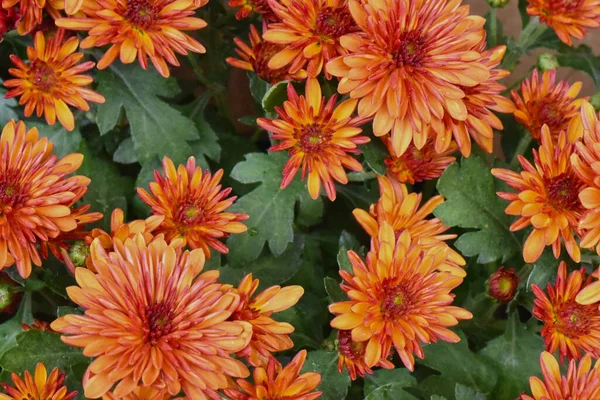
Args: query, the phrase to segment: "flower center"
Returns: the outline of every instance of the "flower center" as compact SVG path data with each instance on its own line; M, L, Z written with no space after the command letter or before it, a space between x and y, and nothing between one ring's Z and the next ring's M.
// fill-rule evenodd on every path
M36 87L35 88L43 92L49 92L57 86L58 80L54 69L45 62L38 59L31 62L30 68L32 80L32 84Z
M532 134L535 138L539 138L541 134L541 129L544 124L548 125L551 132L557 133L565 128L567 120L563 111L560 105L564 105L564 100L560 97L550 95L550 96L539 100L539 102L531 107L532 113L536 122L532 128L534 130Z
M392 56L397 67L405 67L403 66L416 67L421 66L424 58L426 41L420 30L412 30L414 31L402 32L393 44Z
M127 0L127 4L124 18L129 21L134 25L142 29L148 29L153 23L157 19L160 8L158 5L154 5L150 0Z
M560 210L575 210L581 207L581 203L579 199L579 187L580 187L578 179L572 174L568 173L564 173L549 180L547 187L549 201L551 205Z
M304 151L302 152L314 154L324 151L326 147L328 147L329 143L332 138L332 134L324 131L321 125L314 122L313 124L304 126L297 133L298 146Z
M506 294L510 292L512 290L513 286L513 282L510 278L506 277L502 277L498 282L498 288L501 293Z
M582 8L586 0L554 0L548 1L546 0L541 2L541 11L544 16L562 15L574 12Z
M596 311L597 305L591 305L585 306L577 303L573 300L570 300L555 310L554 323L557 327L557 331L568 337L573 338L589 334L590 330L590 321Z
M288 69L286 68L272 69L268 67L268 64L274 55L283 50L285 46L278 44L266 42L261 42L254 47L253 51L256 58L253 67L256 73L259 78L273 84L280 82L287 79Z
M316 27L316 33L321 36L328 39L336 39L344 35L353 31L356 27L356 25L347 7L324 7L317 16Z
M10 214L14 208L24 203L26 199L24 191L12 178L14 173L9 171L2 174L5 176L0 176L0 215L6 214Z
M412 299L407 289L404 285L400 284L392 287L384 287L384 299L381 305L381 311L387 319L397 319L407 314L407 312L411 310L412 306Z
M180 223L185 226L191 226L196 225L202 223L205 219L206 214L204 208L195 203L185 202L177 209L173 218Z
M269 5L267 0L247 0L246 3L252 10L253 11L260 14L268 14L272 12L272 10L270 6Z
M361 342L356 342L352 341L351 335L351 331L339 331L337 336L338 344L338 349L339 353L351 360L358 360L364 358L365 348L365 343Z
M143 317L143 330L146 336L146 340L152 345L156 345L159 340L164 336L169 334L173 329L172 322L174 314L169 304L164 302L159 303L147 306L145 314Z

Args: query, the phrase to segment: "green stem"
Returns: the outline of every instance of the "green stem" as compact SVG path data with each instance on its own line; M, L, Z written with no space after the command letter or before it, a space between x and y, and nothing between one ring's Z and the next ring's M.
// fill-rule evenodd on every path
M535 44L544 33L548 27L545 23L541 23L538 17L530 18L530 21L521 33L515 45L505 56L503 62L503 68L512 72L518 64L521 56L527 54L528 52Z
M520 164L518 159L520 155L522 156L527 150L532 142L533 138L527 130L524 135L519 142L514 155L511 161L509 168L512 170L516 170Z
M496 8L492 7L490 11L489 17L490 25L490 37L488 42L489 42L490 47L494 47L497 46L497 39L498 33L497 22Z

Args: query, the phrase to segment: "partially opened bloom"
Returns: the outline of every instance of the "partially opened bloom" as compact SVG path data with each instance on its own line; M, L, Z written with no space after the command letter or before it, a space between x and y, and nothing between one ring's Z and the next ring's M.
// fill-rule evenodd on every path
M580 220L579 226L583 231L583 236L580 244L582 248L595 248L600 255L600 172L597 165L600 161L600 121L592 105L586 101L582 105L580 114L572 120L570 136L583 139L576 143L576 153L571 156L571 161L574 169L587 186L579 193L579 198L583 206L587 211Z
M501 267L491 275L487 283L489 296L498 301L503 302L508 302L513 299L518 288L520 279L514 268L505 269L504 267Z
M295 329L291 324L277 321L272 318L273 314L288 309L296 304L304 292L303 287L294 285L282 288L278 286L269 287L254 297L260 281L252 278L252 273L243 278L239 286L232 291L240 296L240 303L230 319L234 321L245 321L251 323L253 330L251 340L246 348L238 352L236 356L245 358L249 364L255 367L266 367L273 353L293 348L293 343L289 336Z
M410 144L406 151L400 156L396 156L390 140L384 137L390 156L384 160L388 168L387 174L391 175L400 182L412 184L425 181L439 178L448 166L457 159L451 155L457 150L456 144L452 143L445 151L438 153L435 149L435 144L434 139L430 138L420 150L414 144Z
M588 33L588 29L600 27L600 0L528 0L527 13L532 16L538 16L541 21L545 23L554 30L561 41L572 47L572 38L581 39Z
M5 393L0 392L0 400L69 400L73 399L77 396L78 392L74 391L70 392L64 384L65 380L65 374L60 372L58 368L53 369L48 377L46 366L41 362L37 364L33 377L29 371L25 371L22 379L16 374L12 372L11 377L14 386L4 383L0 384Z
M524 169L521 173L503 169L492 169L492 174L505 182L518 192L498 192L500 197L511 202L505 210L506 214L520 216L510 227L510 231L518 231L532 224L533 228L524 245L523 252L524 260L529 263L534 262L541 256L545 246L551 246L555 257L559 258L563 242L568 253L574 261L579 262L581 255L580 249L573 234L579 234L578 226L584 210L578 195L585 185L578 177L571 166L570 158L575 146L568 142L564 131L558 136L557 144L553 144L551 133L546 125L542 129L541 145L538 151L534 150L534 165L519 154L519 161Z
M359 223L372 238L377 238L382 225L389 224L398 235L406 231L410 234L412 240L416 241L424 250L439 246L446 247L448 258L438 267L461 277L467 276L465 272L460 266L466 265L465 260L454 250L449 247L444 241L456 238L455 234L444 234L449 228L436 218L426 219L433 211L439 205L445 200L442 196L435 196L430 199L421 207L422 193L409 193L406 186L386 177L378 176L380 192L380 198L377 203L372 204L368 212L358 208L354 210L353 214ZM377 246L377 240L373 243Z
M583 305L588 305L598 303L598 308L600 312L600 268L598 268L595 273L597 280L583 288L577 295L576 302Z
M309 78L316 78L321 72L325 64L334 57L347 52L340 44L340 37L358 29L348 9L347 0L269 0L269 4L278 22L269 24L267 30L263 35L264 41L285 45L283 49L272 57L269 63L269 67L274 69L287 68L292 75L303 69L307 71ZM331 78L330 74L326 72L326 77Z
M151 207L154 215L165 217L156 230L156 234L164 234L168 242L179 237L192 249L201 248L206 257L210 258L210 248L222 253L228 253L228 247L218 239L226 238L232 233L242 233L248 229L241 221L248 219L246 214L224 212L235 202L236 196L228 197L231 192L231 188L222 189L220 183L224 170L219 170L213 175L208 171L202 172L201 168L196 166L195 157L190 157L186 165L181 165L176 169L173 162L166 156L163 161L164 176L158 171L154 172L155 181L151 182L149 186L151 194L142 188L138 188L138 194L143 201Z
M567 275L567 267L565 262L561 262L555 284L547 283L547 294L534 283L531 287L536 297L533 315L545 323L540 334L544 337L546 350L552 353L559 351L561 362L564 358L571 359L578 359L587 353L596 358L600 358L600 315L596 304L583 305L576 302L576 298L583 288L589 285L591 281L591 277L586 278L585 267L573 272Z
M272 146L268 151L288 151L290 158L283 170L282 189L289 186L299 169L302 169L302 180L308 175L308 191L313 199L318 198L322 184L328 197L333 201L337 197L334 180L342 184L349 183L344 167L354 171L362 171L362 164L351 155L361 153L357 146L369 142L369 137L361 136L362 130L360 126L364 120L352 116L357 104L357 100L346 100L336 107L337 95L332 96L328 101L322 96L321 87L316 79L308 79L306 83L306 94L299 96L291 83L287 88L288 100L280 107L275 108L280 119L259 118L256 123L272 134L272 138L281 142Z
M359 376L363 377L367 374L372 374L373 372L371 368L366 363L365 358L365 354L367 343L363 341L361 342L352 341L352 332L348 330L339 330L337 336L336 342L338 353L338 371L342 374L345 367L348 371L351 379L354 380ZM386 358L383 358L375 365L387 369L394 369L394 364Z
M515 118L524 125L535 139L540 140L542 127L546 124L555 142L560 132L569 130L569 125L572 118L578 115L583 99L576 99L582 87L582 82L577 82L571 86L565 81L556 82L556 70L545 70L540 78L538 71L534 70L531 77L525 80L521 85L521 94L514 90L511 92L517 108L514 114Z
M382 136L391 132L392 142L396 155L402 155L413 140L418 149L425 145L431 127L437 132L444 131L443 117L447 114L457 121L466 121L469 115L465 100L466 92L463 88L471 88L490 79L490 71L481 58L481 53L473 49L485 39L484 18L469 15L469 7L460 5L461 1L393 0L349 0L349 10L362 31L344 36L340 39L340 44L348 53L328 62L326 69L330 74L340 78L338 92L359 100L358 113L361 118L374 118L373 131L376 136Z
M148 244L140 233L135 238L122 241L114 239L114 250L108 254L97 238L92 244L91 256L97 274L85 268L77 268L75 276L78 285L66 288L70 298L79 306L86 310L84 315L67 315L56 320L51 325L52 329L63 334L62 340L69 345L83 348L83 355L94 359L87 370L91 377L84 382L85 396L96 400L111 391L118 399L131 394L138 386L164 388L174 397L182 391L191 399L219 398L216 391L228 387L228 377L246 377L249 373L246 367L230 356L248 345L253 330L249 323L240 321L227 321L239 304L239 296L217 284L218 271L208 271L201 274L205 258L202 250L182 251L182 240L177 240L168 245L160 236Z
M333 328L352 331L351 337L354 342L366 342L365 357L366 366L370 368L389 355L393 346L406 367L412 371L414 367L414 355L422 359L424 355L421 345L441 340L453 343L459 342L460 338L447 327L458 325L458 319L471 319L473 314L465 310L451 305L454 299L451 291L460 285L463 279L448 272L438 272L439 267L448 257L448 249L444 246L436 246L424 251L406 231L397 238L391 225L383 223L376 238L372 239L372 245L365 262L353 251L347 252L352 266L352 272L339 270L343 281L342 288L350 300L331 304L328 309L337 316L330 322Z
M20 15L16 7L11 7L4 9L0 7L0 43L1 43L5 34L12 30L16 28L20 20Z
M269 361L269 365L265 368L259 367L254 369L253 376L254 380L251 382L244 380L237 380L237 389L226 389L225 393L231 400L256 400L279 399L310 400L317 399L323 394L319 391L315 391L321 380L320 374L313 372L299 374L304 364L307 354L306 350L301 350L286 367L279 371L279 364L273 357Z
M251 24L249 37L250 39L250 46L238 38L234 38L237 47L234 51L243 59L238 59L231 57L226 58L226 62L234 67L253 72L255 72L260 79L273 84L286 80L301 80L306 78L306 70L300 70L293 74L290 74L287 68L273 69L267 66L269 62L274 55L284 49L284 45L274 43L264 42L255 27Z
M17 25L17 30L20 35L26 35L30 33L43 22L45 11L53 20L61 17L60 11L63 7L63 0L1 0L1 6L6 10L12 9L14 8L18 10L19 19L16 21Z
M239 20L246 18L252 13L258 14L267 20L273 18L273 12L269 4L268 0L229 0L228 5L233 8L239 7L236 14L236 18Z
M600 361L597 361L592 369L592 357L587 355L577 364L575 360L571 360L568 367L567 375L561 377L560 366L554 356L548 352L543 352L540 357L540 362L542 370L544 382L537 377L530 377L530 383L532 396L524 394L520 396L518 400L595 400L600 399Z
M15 79L5 80L4 85L10 89L6 94L5 99L20 96L19 104L26 106L24 112L26 117L32 116L34 110L39 118L43 114L48 125L54 125L57 118L67 130L72 131L75 126L74 116L69 106L85 111L90 111L88 101L96 103L104 103L104 97L86 87L93 82L92 77L81 74L93 68L96 63L89 61L78 64L83 57L84 53L75 53L79 44L78 38L74 37L64 40L65 32L61 29L57 34L46 41L42 32L36 32L33 47L28 47L27 52L29 60L27 64L16 55L11 55L10 59L17 68L10 68L9 72Z
M71 154L59 160L53 153L54 145L45 138L40 139L36 128L27 131L24 123L11 121L4 128L0 137L0 269L14 262L21 276L25 278L29 277L33 264L41 267L41 259L38 248L41 243L57 237L63 232L68 232L77 228L77 222L70 207L86 193L90 180L82 176L68 176L79 168L83 161L83 154Z
M98 69L106 69L118 56L124 64L134 63L136 57L143 69L147 69L149 59L162 76L167 77L171 74L167 63L176 66L180 65L175 53L186 55L190 52L205 53L205 48L198 41L184 32L198 30L208 25L204 20L194 17L196 9L206 4L208 0L97 0L97 7L92 8L84 7L85 17L62 18L56 21L57 26L72 30L88 31L88 36L80 43L83 49L111 45L97 63Z

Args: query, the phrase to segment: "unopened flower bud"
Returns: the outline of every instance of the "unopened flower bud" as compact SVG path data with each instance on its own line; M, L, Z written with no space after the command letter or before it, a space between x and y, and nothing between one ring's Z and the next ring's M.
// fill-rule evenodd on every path
M539 54L537 64L538 68L542 71L552 70L556 69L560 67L560 64L556 56L550 53L544 53L540 55Z
M82 240L78 240L70 247L69 252L69 256L71 260L76 267L85 267L87 257L89 256L90 252L89 246Z
M16 310L20 302L22 294L14 289L18 286L7 274L0 272L0 314L5 313L11 314Z
M515 294L519 284L519 278L514 269L512 268L506 270L502 267L492 274L488 282L488 292L490 296L500 302L508 302L512 300Z
M487 2L491 7L496 8L502 8L506 6L510 1L511 0L487 0Z

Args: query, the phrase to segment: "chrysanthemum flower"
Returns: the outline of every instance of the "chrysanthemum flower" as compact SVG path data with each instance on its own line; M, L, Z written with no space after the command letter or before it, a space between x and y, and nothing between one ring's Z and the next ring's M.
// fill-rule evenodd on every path
M248 215L239 213L229 213L225 212L235 201L236 197L227 197L231 192L231 188L221 189L220 181L223 175L223 170L219 170L213 175L208 171L203 173L201 168L196 166L196 162L194 156L189 158L186 165L181 165L176 169L173 162L166 156L163 161L164 176L158 171L154 172L155 181L150 183L149 187L151 194L139 187L137 191L141 199L151 207L154 215L163 216L164 220L156 230L156 234L164 234L168 242L179 237L192 249L201 248L204 252L206 258L210 258L210 248L224 254L228 253L228 247L218 239L226 238L229 234L246 232L247 228L241 221L248 219Z
M177 397L177 399L173 398L166 389L159 389L151 387L137 387L134 391L127 395L122 397L117 397L112 393L108 393L102 397L102 400L185 400L185 398ZM86 378L90 379L86 376L84 376L84 381Z
M349 54L340 56L327 64L326 70L333 75L341 78L337 91L359 100L358 115L364 118L374 117L373 130L376 136L382 136L391 132L393 147L397 155L403 154L413 140L417 148L422 148L426 142L430 126L437 131L444 130L442 120L446 114L458 121L466 121L469 115L464 99L466 92L462 89L473 87L490 79L490 71L482 61L480 52L472 50L485 39L484 18L469 15L469 6L460 6L460 1L392 0L349 0L349 10L362 31L344 36L339 41Z
M78 393L77 391L69 392L66 386L64 386L65 374L61 372L56 367L48 376L46 368L44 364L40 362L36 366L35 372L33 378L29 371L25 371L22 380L16 373L10 374L14 387L4 383L0 385L4 389L5 395L0 391L0 400L13 400L36 399L44 400L48 399L57 400L69 400L74 399Z
M5 34L12 30L16 28L19 21L21 17L16 7L11 7L4 9L0 7L0 43L1 43Z
M227 389L223 392L232 400L254 400L277 399L312 400L320 397L322 393L318 391L314 391L321 381L320 373L310 372L299 375L306 359L307 354L306 350L301 350L288 365L278 373L279 365L275 358L271 358L267 368L255 368L253 375L253 382L242 380L237 381L238 389Z
M438 153L435 149L434 139L430 138L420 150L415 145L411 143L405 152L400 156L396 156L390 140L384 136L384 141L391 156L385 159L385 163L388 168L387 174L391 175L400 182L412 184L425 181L439 178L448 166L454 162L457 158L450 156L458 149L454 141L445 151Z
M512 90L512 96L516 104L517 109L514 113L515 118L525 126L536 140L540 140L542 126L547 125L555 142L560 132L568 131L570 122L579 112L583 99L576 99L582 87L582 82L577 82L571 86L565 81L556 82L556 70L550 70L544 71L540 79L538 71L534 70L531 77L525 80L521 85L521 95L516 91Z
M248 322L226 321L236 309L240 300L237 294L225 291L217 281L219 271L210 271L200 274L204 265L204 254L201 249L182 252L182 240L177 240L168 245L160 236L148 244L141 234L124 242L114 238L114 252L107 253L97 238L91 245L91 257L97 274L85 268L78 268L75 275L78 285L66 289L72 301L86 310L85 315L69 315L59 318L51 324L52 329L65 335L61 338L67 344L83 348L83 354L94 359L89 368L90 378L84 384L85 396L94 399L99 398L111 391L118 398L128 395L139 386L161 388L166 387L173 397L182 391L191 399L219 398L216 391L228 387L228 377L247 377L250 371L240 362L230 356L248 345L253 329Z
M250 323L253 329L252 338L247 347L237 353L237 356L245 358L249 364L255 367L266 367L273 353L293 348L293 343L289 336L294 331L294 327L288 323L276 321L271 317L273 313L283 311L295 305L304 293L302 286L290 286L282 288L278 286L270 287L253 298L260 281L252 278L252 274L245 276L237 288L232 291L240 296L240 302L237 309L232 315L230 321L246 321Z
M290 74L287 68L272 69L268 67L268 63L274 55L284 49L284 45L274 43L264 42L255 27L251 24L249 37L250 41L250 47L238 38L234 38L234 41L238 47L235 51L243 59L237 59L229 56L225 61L232 66L256 73L259 78L269 83L274 84L286 80L301 80L306 78L306 71L300 70L294 74Z
M359 376L363 377L367 374L371 374L373 373L372 369L367 366L365 359L366 342L356 342L352 340L352 335L351 331L342 330L338 332L336 341L338 353L338 369L341 374L346 367L352 380L355 380ZM386 358L383 358L375 365L387 369L393 369L395 365Z
M528 0L527 13L532 16L538 16L541 21L545 23L555 31L560 40L570 46L572 46L572 38L582 39L588 33L588 29L600 27L600 0Z
M273 12L269 4L268 0L229 0L229 6L233 8L239 7L235 17L239 20L246 18L252 13L255 13L260 15L267 20L273 18Z
M587 186L579 195L579 199L587 211L580 220L579 226L583 231L583 236L580 244L582 248L595 248L600 255L600 172L597 168L600 157L600 121L592 105L586 101L582 105L580 114L572 120L569 136L583 139L576 143L576 153L571 156L571 161L574 169Z
M53 19L61 18L60 10L63 9L63 0L2 0L1 4L2 8L7 9L18 8L18 13L20 17L17 23L17 32L21 35L26 35L32 32L43 21L45 12Z
M544 379L544 382L537 377L530 377L530 384L533 397L524 394L520 396L518 400L595 400L600 398L600 361L597 361L593 369L591 355L586 355L577 365L575 360L571 360L568 367L568 371L566 376L561 376L560 367L553 355L547 352L543 352L540 357L540 362Z
M466 265L465 260L444 242L453 239L457 236L453 234L444 234L449 228L436 218L425 219L439 205L445 200L442 196L435 196L428 200L423 206L419 208L422 198L422 194L408 193L407 187L392 179L378 176L380 195L379 201L371 206L368 212L358 208L354 210L353 214L359 223L372 238L378 237L380 227L385 223L389 224L398 235L406 231L425 250L438 246L446 247L448 254L447 260L438 267L444 270L461 277L467 276L465 272L460 266Z
M29 117L35 112L39 118L43 113L48 125L54 125L57 118L67 130L72 131L75 126L74 116L68 105L84 111L89 111L88 101L96 103L104 103L105 97L85 87L93 82L92 77L80 74L93 68L95 63L89 61L77 64L83 57L84 53L75 53L79 44L77 37L72 37L64 41L65 32L61 28L55 36L46 41L42 32L37 32L34 39L34 46L27 49L29 63L27 64L16 55L10 55L11 62L18 68L10 68L9 73L16 78L5 81L4 85L11 89L6 93L5 98L11 98L20 96L19 104L25 105L24 116Z
M502 62L506 50L506 46L499 46L489 50L485 50L486 44L483 40L475 50L482 52L480 61L488 70L490 75L488 79L477 85L471 87L459 85L460 89L466 94L463 100L468 113L466 120L454 119L450 113L446 113L443 120L444 128L437 125L436 120L433 119L429 136L436 135L435 147L437 152L441 153L447 150L452 142L452 135L463 156L469 157L472 149L471 138L485 151L489 153L493 152L493 141L494 129L503 130L503 125L500 120L491 110L503 113L512 113L516 110L514 103L500 94L507 88L497 81L509 75L510 71L495 68Z
M202 29L207 25L204 20L194 17L195 10L206 4L208 0L195 1L191 0L174 1L170 0L98 0L97 8L82 8L87 15L82 18L61 18L56 21L57 26L72 30L88 31L88 37L81 42L81 47L85 49L110 45L110 47L98 62L98 69L106 69L118 56L124 64L133 63L136 58L145 70L148 66L148 58L162 76L168 77L170 73L167 63L176 66L180 65L175 53L187 55L189 51L204 53L206 49L199 42L183 32Z
M71 154L59 160L53 153L53 145L45 138L40 139L36 128L27 131L24 123L11 121L4 128L0 137L0 269L15 262L20 275L25 278L29 277L33 264L41 267L41 258L39 254L38 245L47 240L58 237L63 232L68 232L77 228L77 222L72 213L70 206L86 193L90 180L82 176L67 177L81 166L83 159L82 154Z
M288 99L283 106L274 108L281 119L272 120L264 118L257 119L258 125L272 133L272 138L282 142L272 146L268 151L289 151L290 158L283 170L282 189L289 185L301 167L303 180L308 175L308 191L313 199L318 199L322 183L328 197L333 201L336 197L335 181L346 185L348 180L344 167L354 171L362 171L362 165L350 154L359 154L358 145L370 142L367 136L359 136L362 132L360 126L364 120L352 116L357 104L357 100L346 100L336 107L337 95L332 96L328 101L322 96L321 87L316 79L307 79L305 95L299 96L290 83L287 88Z
M268 0L278 22L268 24L268 30L262 35L265 41L284 45L285 48L272 57L268 65L272 70L287 67L292 75L306 68L308 77L313 78L318 76L327 62L338 55L346 54L346 50L340 45L340 38L345 34L356 31L357 27L348 9L347 0L287 0L283 2L279 0ZM326 70L326 77L330 79L330 75Z
M536 297L533 315L544 323L541 334L544 338L546 350L552 353L559 350L561 362L564 358L573 359L579 359L584 354L588 353L596 358L600 358L600 316L597 305L583 305L576 302L576 297L581 290L590 284L591 277L586 278L585 268L573 272L567 276L567 267L565 262L561 262L555 284L547 283L547 294L535 284L532 285L532 290Z
M538 151L534 150L534 166L525 158L519 155L519 160L524 170L520 173L505 169L492 169L492 173L495 177L503 180L518 193L498 192L500 197L511 202L505 210L506 214L520 216L510 227L510 231L518 231L530 225L534 228L524 244L523 253L524 260L529 263L535 262L541 255L545 247L551 245L554 255L558 258L561 252L561 241L563 242L568 253L574 261L579 262L581 255L580 249L573 235L579 233L578 225L584 210L578 195L585 185L578 177L571 166L570 158L575 146L568 142L564 131L559 135L557 145L553 144L550 130L545 125L542 129L541 145Z
M583 305L588 305L598 303L598 308L600 312L600 268L598 268L595 273L597 280L591 283L584 288L578 293L576 298L576 302Z
M340 274L344 282L341 286L351 300L335 303L329 306L329 311L338 316L331 321L332 328L352 331L351 337L354 342L366 342L365 359L367 367L372 367L387 357L393 345L406 368L412 371L414 367L414 355L420 358L424 356L421 344L435 342L439 339L454 343L460 341L459 337L447 328L458 324L458 319L471 319L473 314L465 310L451 305L454 297L450 292L462 283L462 278L447 272L436 272L448 256L448 250L443 246L436 246L424 251L416 242L412 241L408 232L404 232L397 238L391 225L385 222L380 227L378 237L372 239L371 249L364 263L355 252L349 251L348 256L352 265L352 273L340 269Z

